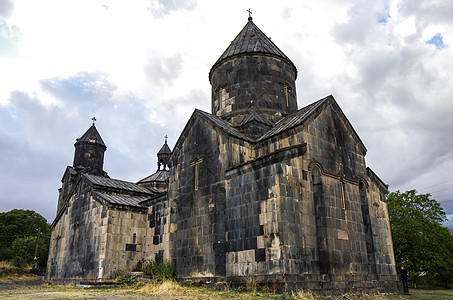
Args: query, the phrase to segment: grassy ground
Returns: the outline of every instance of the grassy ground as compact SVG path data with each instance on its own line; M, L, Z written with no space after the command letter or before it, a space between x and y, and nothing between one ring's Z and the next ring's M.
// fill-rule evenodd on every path
M218 291L213 288L209 288L201 286L183 286L172 281L166 281L162 283L152 283L138 282L132 286L118 286L87 288L74 285L56 285L44 283L38 277L28 276L20 276L0 278L0 299L13 299L17 300L26 299L101 299L105 300L134 299L213 299L251 300L254 299L282 299L286 300L293 299L318 299L323 300L346 299L364 299L368 300L387 299L453 299L453 290L411 290L411 295L405 296L400 294L388 295L379 294L377 295L368 295L364 294L358 295L346 294L333 297L321 297L315 296L308 292L301 292L298 294L276 294L271 291L264 291L256 287L250 286L245 290L240 290L229 288L223 291Z

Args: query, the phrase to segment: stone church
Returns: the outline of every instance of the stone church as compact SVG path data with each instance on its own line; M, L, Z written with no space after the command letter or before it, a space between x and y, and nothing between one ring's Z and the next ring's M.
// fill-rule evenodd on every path
M397 281L386 199L387 186L365 163L366 148L332 95L298 109L295 84L297 69L293 63L254 23L252 17L210 69L209 78L212 88L212 109L210 113L195 109L172 151L166 141L158 153L158 167L155 173L135 183L110 178L102 168L106 146L94 124L76 141L73 165L66 168L59 193L57 213L53 225L46 279L53 281L106 280L125 270L133 270L145 260L169 261L174 265L178 280L224 281L239 285L249 279L290 289L303 288L314 290L394 290Z

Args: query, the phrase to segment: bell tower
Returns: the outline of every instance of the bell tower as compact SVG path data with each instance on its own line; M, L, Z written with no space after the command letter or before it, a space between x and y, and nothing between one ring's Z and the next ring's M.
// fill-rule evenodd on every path
M167 136L165 136L165 142L164 144L159 151L157 155L158 159L158 171L161 170L161 166L162 166L162 170L166 170L168 163L169 157L171 153L171 151L167 143Z
M94 123L96 119L93 117L93 124L81 137L77 139L74 145L75 149L75 153L74 157L73 166L76 169L82 169L82 172L89 173L89 174L105 176L107 174L103 170L104 152L106 151L106 147L99 133L96 128Z

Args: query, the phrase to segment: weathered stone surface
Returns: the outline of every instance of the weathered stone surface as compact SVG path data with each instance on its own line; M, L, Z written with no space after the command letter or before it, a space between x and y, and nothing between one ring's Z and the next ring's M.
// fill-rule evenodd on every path
M133 269L145 259L164 260L173 262L178 280L193 280L226 281L238 284L251 279L283 289L307 288L320 292L357 289L387 291L394 290L397 279L385 196L386 186L365 164L366 148L333 97L328 96L298 110L295 89L296 69L290 60L253 24L249 23L226 51L211 69L210 76L212 87L212 114L195 110L171 153L166 143L158 155L158 171L135 184L111 179L99 168L101 157L81 168L74 166L66 169L58 203L58 214L53 224L52 241L47 275L50 280L88 279L97 280L108 278L123 268ZM84 149L76 147L76 156Z

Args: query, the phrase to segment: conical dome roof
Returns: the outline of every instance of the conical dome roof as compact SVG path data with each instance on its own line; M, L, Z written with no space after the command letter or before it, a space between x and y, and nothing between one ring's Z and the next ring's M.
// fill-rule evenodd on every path
M171 154L171 151L168 145L167 146L167 142L166 140L164 144L161 148L157 154L159 156L161 154Z
M93 124L78 140L77 138L76 144L81 143L79 142L95 143L102 146L106 148L105 144L95 126L93 122Z
M211 69L211 71L220 63L224 60L230 57L241 54L248 53L261 53L278 56L286 60L295 67L291 61L269 38L256 26L251 17L250 16L247 23L216 62Z

